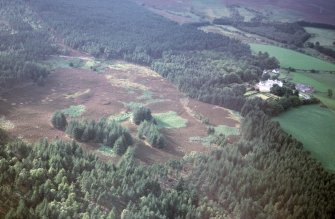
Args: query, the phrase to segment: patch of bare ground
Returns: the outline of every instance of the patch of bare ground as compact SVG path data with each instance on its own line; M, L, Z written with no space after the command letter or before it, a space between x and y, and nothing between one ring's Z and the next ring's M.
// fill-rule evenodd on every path
M136 142L135 156L141 161L147 163L163 162L172 159L180 158L194 151L203 152L211 150L199 143L189 142L189 138L193 136L206 137L208 128L195 115L200 114L206 116L213 125L222 125L235 126L239 122L231 118L228 110L194 100L189 100L186 106L181 100L185 99L184 95L179 92L175 86L146 67L123 63L123 68L108 68L104 74L98 74L93 71L74 68L58 69L48 77L46 84L42 87L29 83L17 86L0 94L0 114L13 124L14 128L9 131L12 136L19 136L29 142L34 142L41 138L71 140L64 132L54 129L49 122L55 111L64 109L74 105L85 105L86 111L81 117L95 119L127 111L124 103L135 102L146 102L139 97L150 90L153 99L159 98L160 102L152 101L147 105L153 113L158 113L172 111L176 112L179 116L187 120L187 127L175 129L161 129L167 141L167 146L162 149L154 148L142 141L136 139L137 127L129 121L123 123L130 131ZM103 159L117 161L119 157L110 157L97 151L98 145L86 144L81 144L85 150L94 151ZM109 80L108 76L113 77L114 82ZM122 81L122 86L114 81Z

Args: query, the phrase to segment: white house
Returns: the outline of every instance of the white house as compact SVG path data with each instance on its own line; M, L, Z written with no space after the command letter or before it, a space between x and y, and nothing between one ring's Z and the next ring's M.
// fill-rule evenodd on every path
M280 70L278 69L274 69L273 68L272 73L277 74L281 73L280 72Z
M282 82L278 80L272 80L268 79L267 81L263 81L259 82L256 86L256 88L258 88L260 92L270 92L271 87L276 84L281 87L283 86L283 82Z
M280 69L271 69L273 70L270 69L268 70L263 70L263 74L261 75L273 73L274 74L279 74L280 73Z

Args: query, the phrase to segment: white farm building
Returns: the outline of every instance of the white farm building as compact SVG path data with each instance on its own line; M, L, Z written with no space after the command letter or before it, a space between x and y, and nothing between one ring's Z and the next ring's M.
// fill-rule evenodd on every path
M283 86L283 82L278 80L269 80L271 79L268 80L259 82L256 86L257 89L261 92L270 92L271 87L276 84L281 87Z

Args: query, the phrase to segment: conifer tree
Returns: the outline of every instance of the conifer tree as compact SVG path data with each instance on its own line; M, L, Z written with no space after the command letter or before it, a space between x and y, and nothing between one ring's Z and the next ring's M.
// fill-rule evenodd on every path
M52 125L56 128L60 130L65 130L66 126L67 126L67 122L66 117L63 112L58 111L54 113L51 120Z
M141 107L137 109L133 112L133 122L137 125L138 125L143 121L145 120L150 121L154 118L152 117L150 109L149 109L145 107Z
M123 136L122 136L118 138L114 144L114 149L115 153L116 153L121 156L122 155L126 152L127 148L127 146L125 140Z

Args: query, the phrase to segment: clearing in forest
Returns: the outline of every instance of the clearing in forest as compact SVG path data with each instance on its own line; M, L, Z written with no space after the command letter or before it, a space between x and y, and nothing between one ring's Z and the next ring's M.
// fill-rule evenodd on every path
M168 129L175 128L183 128L187 126L187 120L181 117L175 112L169 111L169 112L154 114L153 116L155 119L159 128L170 128Z
M207 126L195 115L202 115L208 119L209 123L215 126L224 125L233 128L239 126L240 122L231 111L224 108L215 106L190 99L187 107L192 113L188 113L181 101L186 96L178 91L176 87L149 68L119 61L111 62L98 61L90 57L53 57L49 62L54 71L47 78L45 86L41 87L31 83L24 84L2 94L7 100L1 99L0 114L6 116L6 123L11 122L10 134L32 142L45 137L50 139L59 138L69 142L70 138L65 133L52 127L50 123L50 119L55 111L63 111L68 115L68 119L76 119L80 118L97 119L104 117L119 122L128 129L135 139L138 127L131 122L132 110L137 107L144 106L149 107L161 128L161 132L167 140L167 146L162 149L148 147L139 140L136 140L135 156L140 160L147 163L162 162L175 158L179 158L193 151L206 151L210 149L197 142L189 142L189 138L193 136L207 137ZM113 158L108 149L100 145L81 143L84 149L93 151L103 158L108 159ZM98 65L102 68L98 71L94 68ZM231 134L227 132L227 136Z

